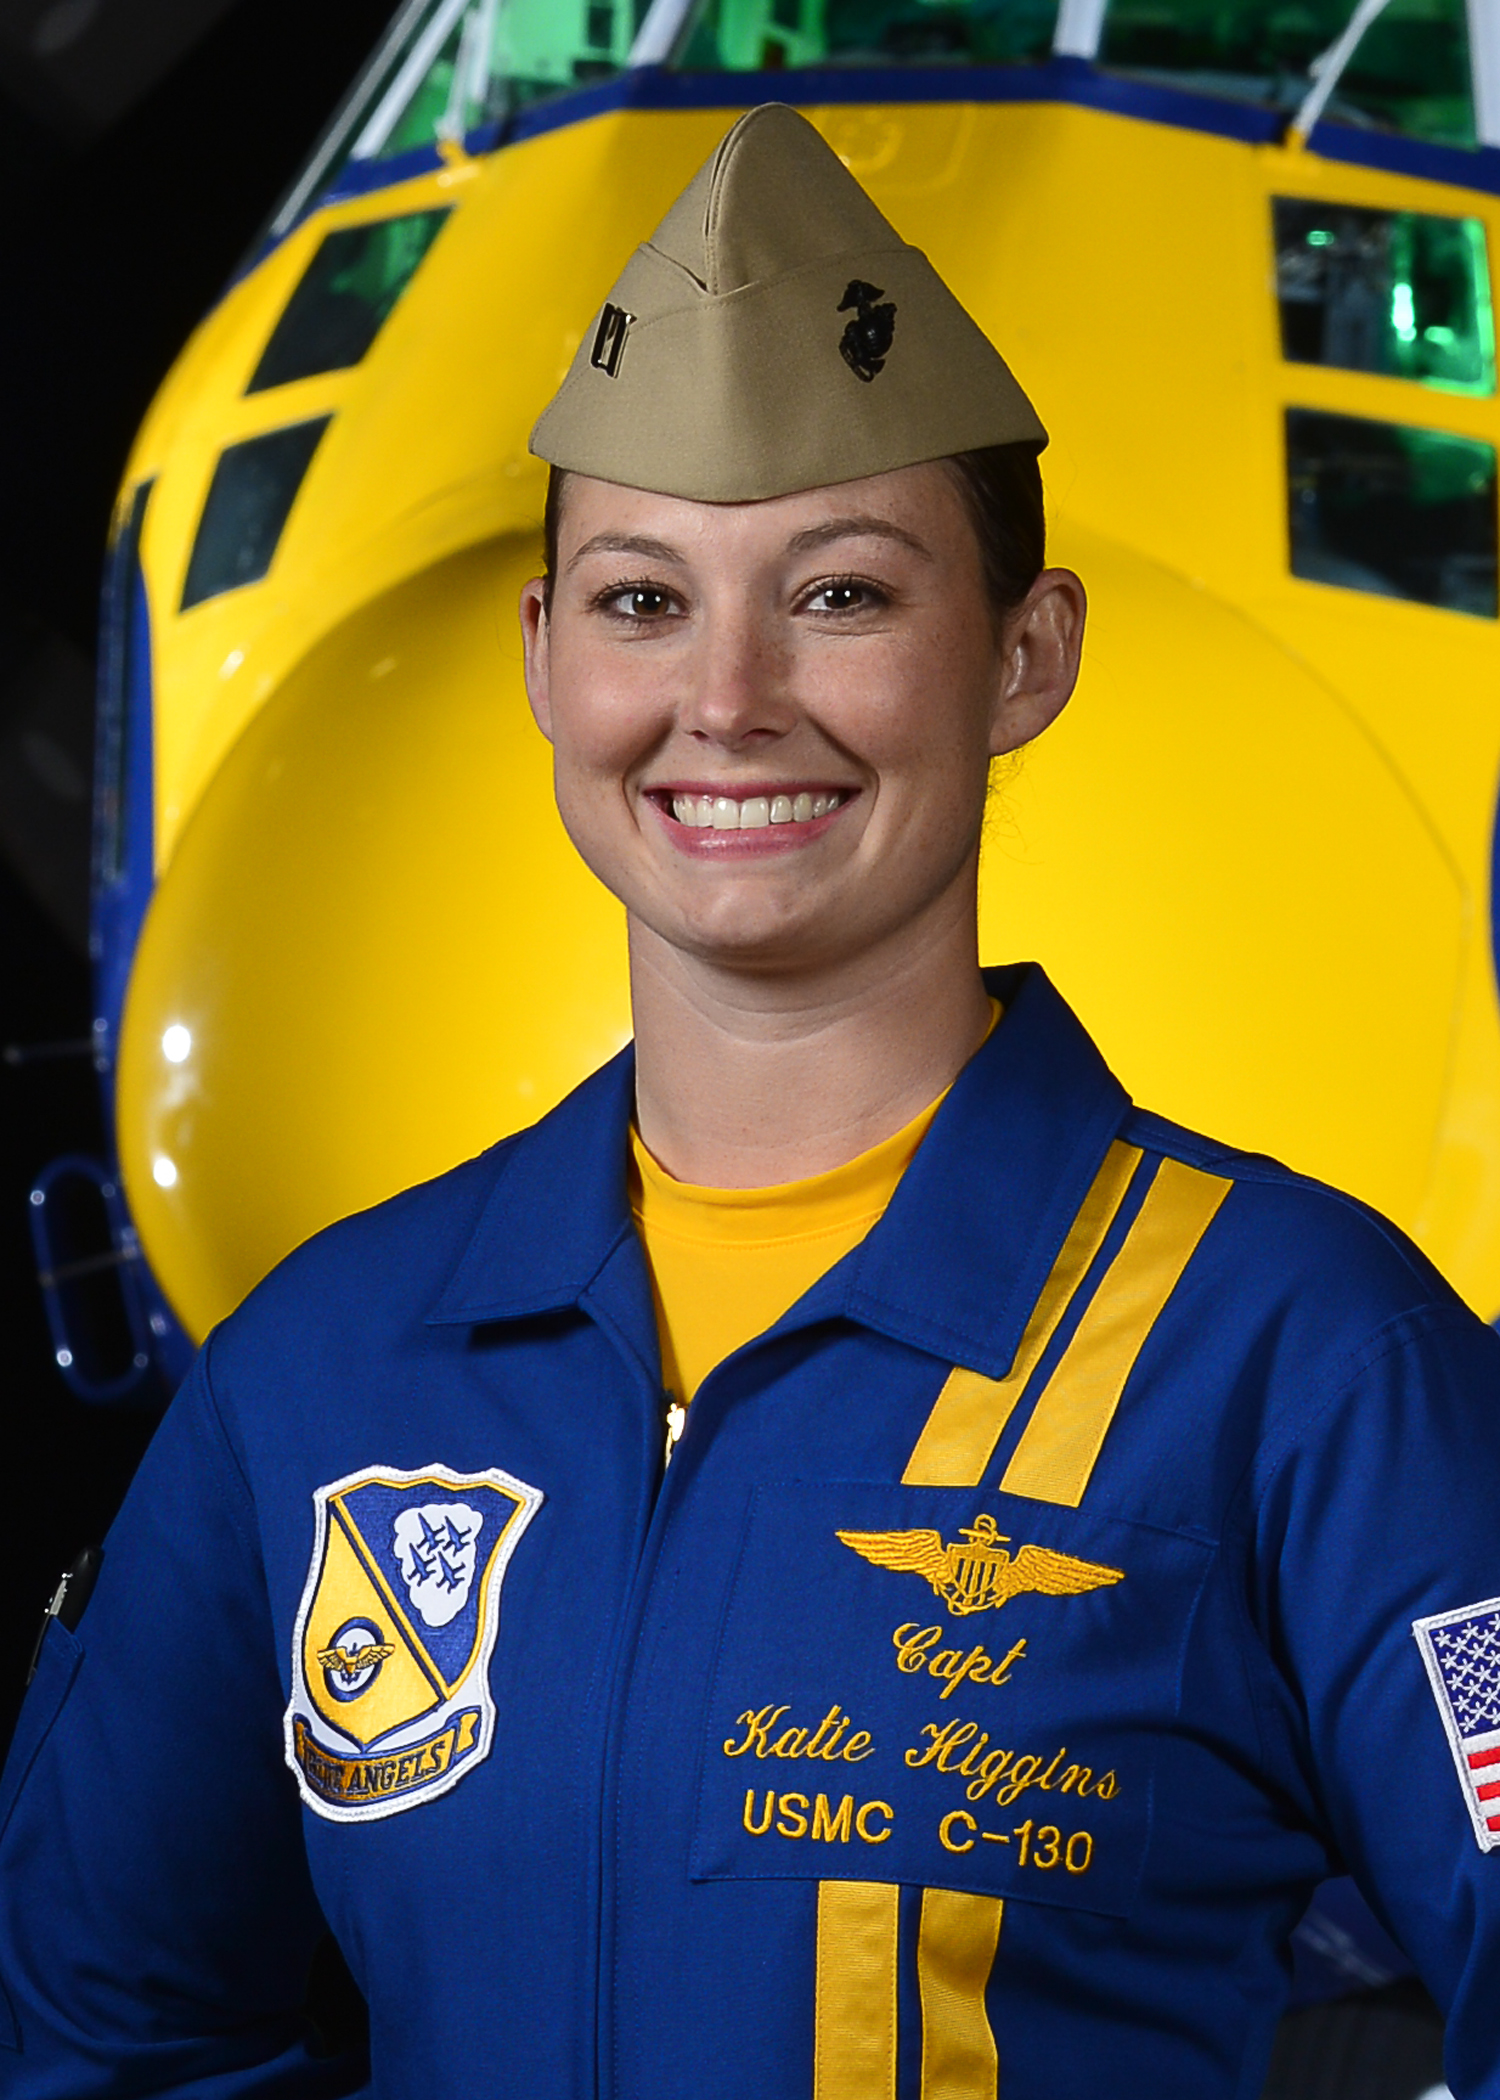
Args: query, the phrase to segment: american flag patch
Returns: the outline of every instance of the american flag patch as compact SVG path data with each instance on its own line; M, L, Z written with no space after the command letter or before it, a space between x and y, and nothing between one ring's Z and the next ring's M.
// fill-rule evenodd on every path
M1412 1622L1455 1762L1479 1847L1485 1852L1500 1847L1500 1597Z

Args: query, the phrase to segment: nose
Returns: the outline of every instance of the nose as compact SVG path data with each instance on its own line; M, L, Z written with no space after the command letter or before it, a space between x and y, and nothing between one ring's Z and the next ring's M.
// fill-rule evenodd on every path
M731 751L751 749L784 736L796 721L796 707L792 696L790 654L775 631L774 623L753 606L742 603L713 607L703 621L688 665L678 709L678 728L705 744Z

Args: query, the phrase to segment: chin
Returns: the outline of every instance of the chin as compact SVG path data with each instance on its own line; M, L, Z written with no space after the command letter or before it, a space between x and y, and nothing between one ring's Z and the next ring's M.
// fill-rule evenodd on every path
M670 945L697 963L762 976L777 975L796 976L852 963L871 942L849 926L830 924L826 919L796 924L748 917L739 923L683 924L668 936Z
M754 972L791 971L815 967L827 959L828 943L808 936L799 937L784 930L747 929L736 933L717 928L710 932L699 931L685 936L675 944L684 953L705 964Z

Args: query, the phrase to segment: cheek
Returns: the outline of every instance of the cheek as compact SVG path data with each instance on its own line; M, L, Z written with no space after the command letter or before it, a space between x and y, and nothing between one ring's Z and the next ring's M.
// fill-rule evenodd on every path
M583 715L569 714L553 721L553 789L558 816L575 851L595 876L617 897L625 894L636 841L630 810L621 786L623 767L610 720L594 709Z
M895 795L898 791L913 817L929 802L935 811L984 796L988 773L989 691L971 652L935 641L932 648L903 654L899 660L859 667L859 676L840 680L826 718L831 732L862 758Z
M647 755L662 732L649 678L641 676L644 667L594 659L590 651L556 652L552 666L551 701L553 740L560 797L566 781L570 792L597 791L618 783Z

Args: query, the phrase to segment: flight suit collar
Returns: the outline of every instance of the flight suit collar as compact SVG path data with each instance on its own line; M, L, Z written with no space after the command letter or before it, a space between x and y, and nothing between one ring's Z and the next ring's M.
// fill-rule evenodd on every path
M428 1319L428 1324L474 1323L534 1316L577 1306L623 1241L633 1237L627 1192L628 1133L634 1106L634 1050L632 1044L579 1086L537 1124L496 1149L497 1178L467 1246Z
M1131 1104L1094 1044L1038 964L1023 964L986 972L987 989L1004 1004L1004 1019L959 1076L879 1223L852 1256L829 1274L799 1309L810 1318L840 1312L866 1326L992 1377L1004 1376L1063 1241Z
M986 972L987 988L1005 1004L1005 1020L960 1074L882 1219L859 1249L826 1276L779 1326L841 1316L989 1376L1003 1376L1066 1233L1131 1103L1086 1033L1037 964ZM627 1204L627 1137L634 1096L634 1052L625 1050L534 1127L498 1150L496 1185L429 1321L440 1324L502 1321L579 1307L609 1316L641 1354L649 1351L650 1296Z

